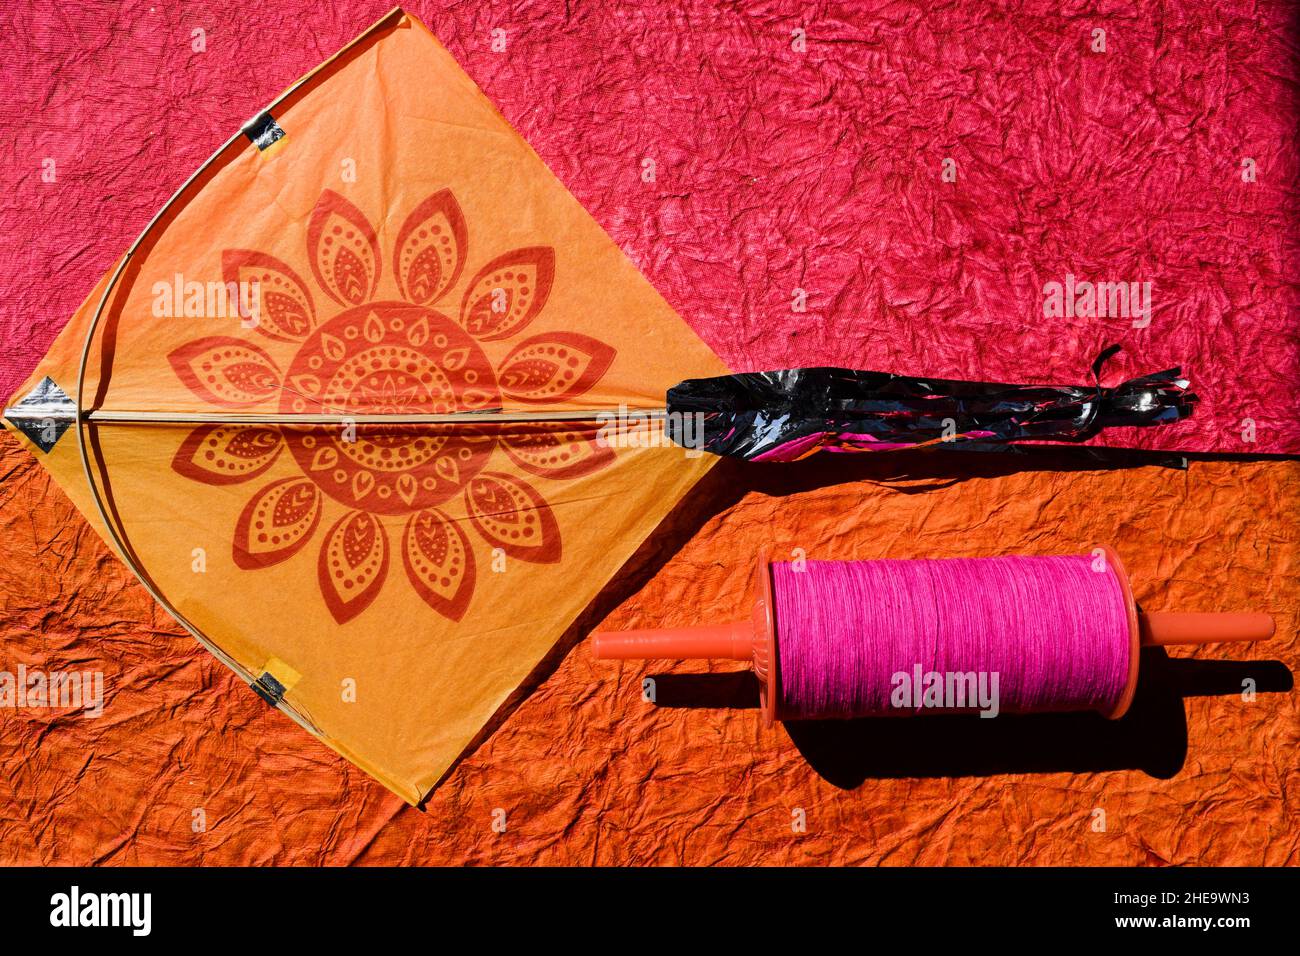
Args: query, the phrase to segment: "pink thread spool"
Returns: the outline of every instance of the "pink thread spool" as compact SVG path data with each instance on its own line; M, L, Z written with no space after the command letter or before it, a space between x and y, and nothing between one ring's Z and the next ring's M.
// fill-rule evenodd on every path
M1074 693L1051 684L1072 662L1057 659L1054 674L1032 676L1027 681L1044 680L1051 686L1016 688L1024 703L1010 710L1095 710L1114 720L1127 712L1137 686L1140 646L1262 640L1273 636L1273 618L1261 613L1146 613L1137 609L1122 562L1110 548L1104 548L1106 562L1094 605L1080 599L1080 595L1058 596L1042 586L1030 589L1034 599L1060 615L1055 624L1063 627L1081 614L1107 618L1098 631L1075 628L1076 644L1033 643L1029 636L1013 637L1006 646L995 649L1015 668L1017 653L1041 658L1045 651L1060 654L1099 654L1098 677L1091 691ZM844 717L867 716L886 712L880 705L835 703L810 703L807 688L788 695L781 676L784 668L806 685L809 666L840 667L831 656L826 663L808 653L817 636L809 633L809 614L791 614L792 621L782 622L779 607L796 608L789 593L776 594L778 576L765 554L757 560L752 610L749 619L726 624L594 634L595 656L600 659L725 659L749 661L759 681L762 710L767 726L774 721L829 716ZM872 675L870 669L831 676L848 684L848 696L860 701L879 698L878 686L854 687L853 681L876 685L884 675ZM982 595L968 599L982 603L986 626L996 625L997 601L1007 595ZM910 565L914 562L861 562L867 571L882 570L884 565ZM1010 559L1041 562L1092 561L1091 555L1082 558ZM870 640L844 649L847 654L871 652ZM989 563L987 559L953 559L932 564ZM942 658L946 650L941 636L932 658ZM782 641L790 641L789 659L783 668ZM850 571L846 563L824 562L835 570ZM897 637L903 642L916 635L902 634ZM793 573L783 568L780 577Z

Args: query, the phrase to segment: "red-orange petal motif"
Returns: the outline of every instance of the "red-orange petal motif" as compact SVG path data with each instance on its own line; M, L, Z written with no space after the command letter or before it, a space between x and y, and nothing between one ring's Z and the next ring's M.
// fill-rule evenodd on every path
M258 332L278 341L301 342L314 326L314 303L305 283L292 268L277 258L254 251L241 249L226 249L222 256L223 279L228 285L235 284L241 296L256 283L258 309L256 315Z
M365 216L348 200L332 190L325 190L321 195L309 220L307 240L313 275L330 297L341 304L355 306L373 297L380 271L380 254L376 233Z
M229 407L248 407L278 395L281 374L271 357L261 348L239 339L227 337L206 337L189 342L169 354L168 358L180 380L196 395L209 403Z
M513 336L531 322L544 306L552 287L555 265L554 251L549 247L526 247L509 252L495 259L482 269L469 284L462 303L461 325L482 342Z
M546 404L573 398L586 392L600 380L614 360L616 352L614 348L586 335L568 332L555 332L532 337L522 342L508 354L502 365L499 377L500 388L507 397L530 404Z
M474 592L476 572L474 557L467 537L459 525L437 509L426 509L411 516L405 528L402 540L403 563L409 580L421 598L438 613L454 621L460 621Z
M300 477L293 477L274 482L261 489L248 503L238 519L233 542L233 560L238 567L248 570L264 568L285 560L300 550L310 538L319 523L322 503L320 491L311 480Z
M272 465L283 446L281 433L275 428L218 424L199 426L189 433L175 455L172 464L173 469L184 477L210 485L223 485L247 481L262 474Z
M510 556L534 563L554 563L560 560L562 552L559 528L551 508L537 491L524 481L500 472L483 472L470 482L465 494L470 519L478 531L492 546L501 548Z
M501 446L512 461L530 474L552 479L572 479L595 472L614 461L615 455L612 449L598 441L596 430L550 425L522 426L501 438Z
M380 521L373 515L359 511L350 511L330 528L321 547L318 565L318 582L327 606L335 620L341 624L353 619L373 602L381 590L389 565L389 549L386 533Z
M400 230L395 244L393 265L403 297L409 302L425 305L436 301L457 282L463 268L467 241L467 229L461 210L450 190L444 189L428 197L408 217Z

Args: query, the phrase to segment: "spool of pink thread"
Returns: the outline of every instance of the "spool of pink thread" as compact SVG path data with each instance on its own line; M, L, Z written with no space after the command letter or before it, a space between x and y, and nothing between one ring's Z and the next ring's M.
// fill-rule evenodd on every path
M901 713L896 692L909 674L997 674L1003 712L1094 710L1114 720L1126 712L1136 691L1140 646L1262 640L1273 636L1273 618L1261 613L1147 613L1137 609L1122 562L1109 547L1094 555L905 561L809 562L803 567L770 562L765 554L757 561L752 612L746 620L724 624L594 634L597 659L727 659L749 661L758 679L765 722L833 717L848 718ZM903 713L922 711L919 695L903 707Z

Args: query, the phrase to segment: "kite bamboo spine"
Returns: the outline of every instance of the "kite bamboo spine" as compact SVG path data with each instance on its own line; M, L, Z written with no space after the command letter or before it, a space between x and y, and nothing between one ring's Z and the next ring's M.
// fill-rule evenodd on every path
M559 422L598 422L609 416L649 418L656 421L666 417L667 409L660 407L547 412L465 413L437 414L340 414L204 413L95 410L83 413L82 420L98 424L221 424L244 425L308 425L467 424L488 423L513 424ZM73 418L70 412L61 415L29 414L16 408L12 417L43 419L51 417Z

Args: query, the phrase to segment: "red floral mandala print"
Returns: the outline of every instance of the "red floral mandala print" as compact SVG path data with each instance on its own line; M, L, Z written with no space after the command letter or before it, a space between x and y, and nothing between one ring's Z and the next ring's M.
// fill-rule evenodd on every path
M541 406L587 393L603 376L615 358L615 349L589 336L562 332L537 335L509 344L544 308L554 282L555 254L549 247L524 247L494 257L453 294L466 270L469 232L454 194L444 188L413 208L397 234L391 257L393 297L379 298L384 264L377 232L358 207L332 190L323 192L305 229L309 269L296 270L277 258L253 250L227 249L221 259L225 282L259 283L261 307L254 335L297 346L285 369L255 340L217 336L192 340L168 355L180 381L207 404L236 410L268 405L284 414L448 414L498 409L504 399ZM335 426L201 425L188 434L173 458L174 471L211 486L251 482L287 460L298 472L255 489L236 521L231 552L236 566L252 571L293 558L328 523L317 547L317 576L324 603L337 622L351 621L374 603L385 583L396 549L410 585L430 609L451 620L461 619L472 602L477 570L470 528L479 539L521 561L559 562L563 548L556 518L541 492L522 475L487 469L498 449L521 473L549 480L575 479L607 466L615 457L590 426L541 422L498 435L482 426L434 426L355 424L352 434ZM495 367L480 343L507 340L507 356ZM322 314L316 292L335 305ZM440 304L458 302L455 313L440 311Z
M500 399L493 368L476 341L454 322L429 309L404 303L378 303L345 311L307 337L286 376L279 409L291 415L325 411L336 414L446 414L497 407ZM419 427L369 425L345 439L335 427L287 432L286 440L300 467L330 496L345 505L386 514L401 514L442 503L456 494L485 465L493 447L482 433L466 429L437 431Z

